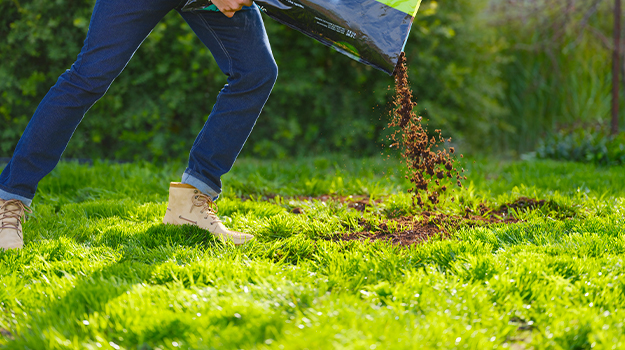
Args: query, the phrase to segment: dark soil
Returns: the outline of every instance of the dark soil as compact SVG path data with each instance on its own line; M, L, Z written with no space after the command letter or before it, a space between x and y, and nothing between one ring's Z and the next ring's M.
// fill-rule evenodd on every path
M505 204L497 208L490 208L484 203L480 204L477 211L467 208L463 216L443 214L429 211L425 211L415 216L402 216L398 218L391 218L383 220L380 224L376 225L363 220L359 221L360 232L337 233L333 239L338 241L363 240L385 240L398 245L407 246L417 243L425 242L433 238L446 239L452 237L452 231L461 227L471 227L502 223L507 224L519 222L520 221L511 215L514 211L527 210L533 210L545 207L552 210L559 210L563 217L571 217L576 214L569 209L558 207L557 204L543 200L539 200L522 197L513 202Z
M516 211L536 210L540 209L557 219L565 219L574 217L579 214L577 209L559 205L553 201L538 200L526 197L522 197L494 208L485 203L479 204L475 210L466 207L462 215L449 215L426 210L414 216L406 215L398 215L398 217L388 217L377 224L361 219L357 231L339 232L329 239L336 241L367 240L385 240L398 245L407 246L417 243L425 242L433 238L447 239L452 237L455 230L461 227L469 227L484 226L494 224L508 224L520 222L512 214ZM382 202L384 198L377 199L371 203L369 196L361 195L340 196L334 195L322 195L320 196L298 196L286 198L307 201L315 200L320 201L337 201L346 205L350 208L363 212L369 207ZM304 208L295 207L290 209L291 214L305 214ZM277 195L267 195L260 198L262 200L271 200ZM250 199L243 195L242 200ZM354 230L350 227L345 228L349 230Z
M429 211L425 211L416 216L404 216L397 218L387 219L375 227L370 223L360 220L359 225L362 231L337 234L336 240L387 240L394 244L403 245L411 245L415 243L425 242L433 238L437 238L446 239L452 237L449 229L456 229L462 226L472 227L498 223L515 223L519 220L506 214L499 216L495 215L487 216L468 214L461 216L442 214ZM395 226L395 230L390 228Z
M0 328L0 335L5 338L11 340L15 339L13 337L13 336L10 331L6 330L7 329Z
M465 170L457 171L455 164L456 159L451 155L455 153L453 146L446 149L440 146L446 141L450 143L451 139L446 140L442 137L441 130L435 130L436 136L430 137L427 132L427 128L422 125L422 118L416 115L413 110L417 103L413 101L413 97L408 78L405 54L402 53L394 73L396 94L394 100L395 109L393 110L391 120L388 124L388 128L397 128L390 136L392 143L390 147L401 149L402 155L407 167L407 177L413 186L408 191L413 194L413 205L417 204L423 208L425 204L423 196L433 205L439 204L439 198L442 193L448 190L448 187L456 185L462 187L461 180L466 179L461 173Z
M437 226L448 218L442 214L433 214L429 212L425 212L418 217L414 216L408 216L385 220L380 224L374 227L371 223L360 220L359 225L362 230L358 232L338 233L333 239L339 241L359 240L360 241L369 240L373 241L378 240L382 240L389 241L393 244L408 246L417 243L425 242L434 237L449 238L450 234L445 229ZM390 232L389 225L401 228L400 232Z

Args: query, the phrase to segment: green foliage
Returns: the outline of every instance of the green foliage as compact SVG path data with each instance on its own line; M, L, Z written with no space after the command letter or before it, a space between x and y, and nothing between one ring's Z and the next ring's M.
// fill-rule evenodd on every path
M185 158L195 137L202 126L225 79L210 54L176 13L169 13L156 27L103 99L92 108L76 132L64 156L78 158L145 159L155 160ZM388 75L355 62L301 34L267 19L266 26L280 71L277 84L243 153L258 156L298 155L341 150L363 155L377 153L387 134L383 129L388 120L393 81ZM505 111L497 101L502 97L503 86L500 79L501 50L503 46L479 14L486 1L455 0L448 2L425 1L416 19L406 48L410 66L410 76L419 104L418 108L430 119L430 129L443 128L446 135L469 146L483 147L488 136L508 127L503 118ZM0 1L0 58L0 121L4 126L0 132L0 156L10 156L36 106L60 74L71 65L79 51L87 31L93 0L19 1Z
M337 203L281 197L270 200L241 200L240 183L261 173L256 186L243 193L258 198L265 193L311 194L305 180L314 177L337 183L340 176L346 185L337 187L337 193L364 194L371 189L348 187L356 178L369 187L377 183L385 197L380 205L408 210L407 184L401 176L385 177L384 171L397 171L399 161L376 159L347 159L337 156L273 161L242 159L226 179L224 198L218 202L222 219L234 228L254 232L258 239L242 247L221 244L197 228L163 226L161 220L167 205L167 181L177 179L184 164L112 164L97 162L92 166L63 163L41 182L39 197L35 199L33 216L24 224L26 245L22 251L0 251L0 347L10 349L304 349L415 349L489 349L502 348L575 349L625 347L625 268L623 264L625 191L624 167L599 167L589 164L544 161L503 163L487 162L466 163L472 184L456 191L456 201L442 204L440 211L453 213L485 201L499 205L523 196L546 199L550 208L517 212L520 223L461 228L453 233L456 237L400 248L384 242L333 242L326 239L352 221L383 219L385 212L357 211ZM563 208L573 208L577 214L565 219L552 215ZM293 205L303 208L304 214L295 214L286 209Z
M588 162L605 165L625 164L625 132L622 132L615 136L610 135L602 130L588 129L579 128L571 131L559 131L540 141L536 153L539 158L546 159L552 159L582 162Z
M512 128L512 132L499 135L499 143L503 148L521 153L534 150L543 134L557 131L561 126L575 123L596 124L610 120L612 79L611 68L612 51L610 41L613 25L613 1L558 0L554 1L533 0L521 2L499 2L489 11L494 24L501 36L505 37L509 46L505 52L511 59L501 70L506 84L504 104L510 111L508 121ZM625 120L625 113L621 113L621 121Z

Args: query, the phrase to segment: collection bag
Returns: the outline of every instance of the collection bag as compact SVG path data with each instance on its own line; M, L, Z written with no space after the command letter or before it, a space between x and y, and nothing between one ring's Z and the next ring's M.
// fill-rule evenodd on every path
M412 23L422 0L255 0L256 5L268 16L358 61L383 71L391 75L396 66L407 39ZM211 0L188 0L181 11L208 10L211 6L214 10Z

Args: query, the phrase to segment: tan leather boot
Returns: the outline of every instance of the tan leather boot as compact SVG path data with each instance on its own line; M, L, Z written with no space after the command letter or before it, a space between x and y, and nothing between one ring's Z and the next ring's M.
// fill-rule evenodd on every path
M24 221L25 212L32 213L32 210L26 206L19 200L14 199L5 201L0 199L0 249L21 249L23 246L22 221Z
M217 207L211 198L207 195L201 192L191 185L174 182L171 182L169 192L169 204L163 220L163 224L184 225L194 225L207 230L223 242L231 242L237 245L243 244L253 239L253 235L228 230L217 216Z

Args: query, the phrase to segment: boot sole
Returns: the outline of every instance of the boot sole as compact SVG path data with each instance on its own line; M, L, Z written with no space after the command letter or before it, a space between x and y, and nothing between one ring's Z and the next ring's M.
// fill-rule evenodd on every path
M233 243L235 245L242 245L254 239L254 236L248 235L252 238L246 239L241 237L231 236L224 236L220 234L216 234L212 232L208 229L201 227L196 224L195 225L175 217L173 214L169 215L169 211L163 219L163 224L167 225L168 224L178 226L184 226L184 225L200 227L201 229L205 230L210 233L224 243L229 242Z

